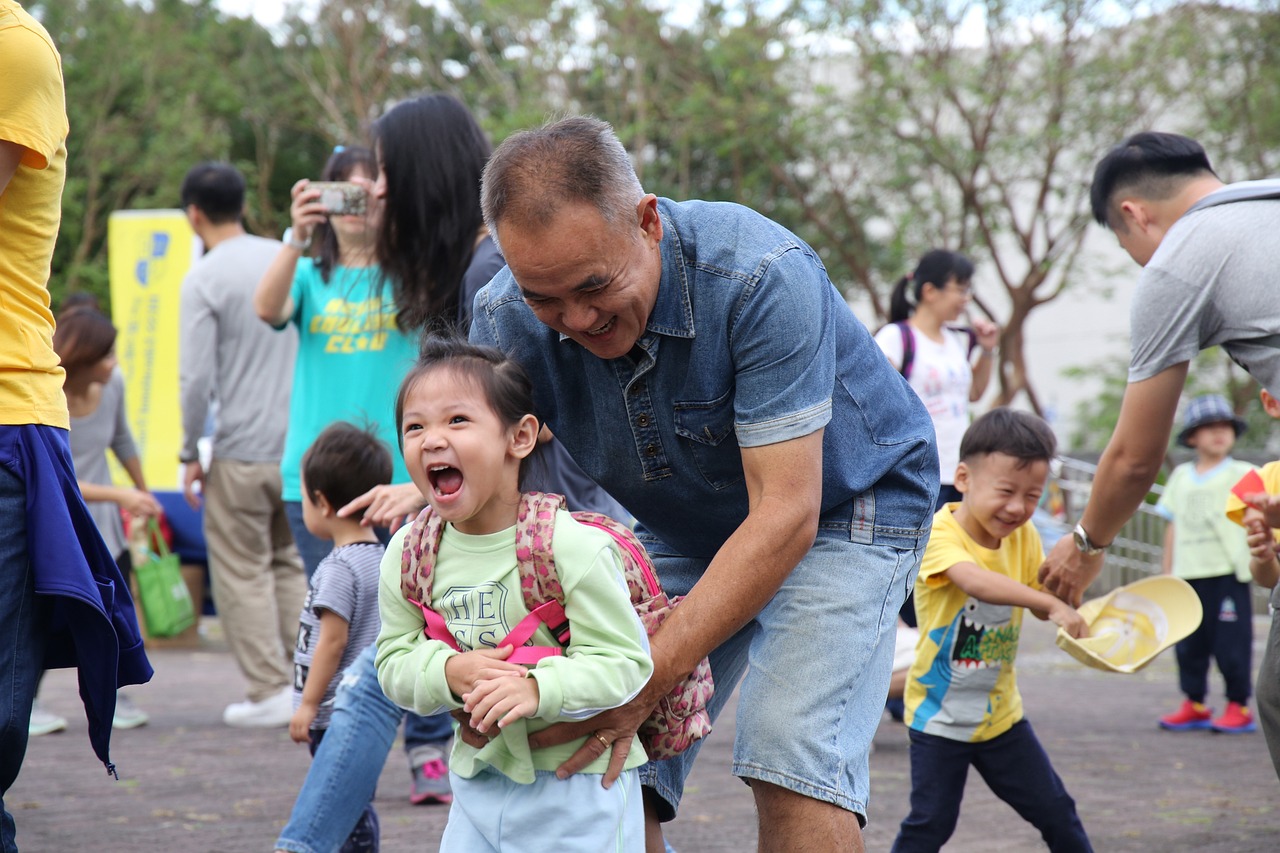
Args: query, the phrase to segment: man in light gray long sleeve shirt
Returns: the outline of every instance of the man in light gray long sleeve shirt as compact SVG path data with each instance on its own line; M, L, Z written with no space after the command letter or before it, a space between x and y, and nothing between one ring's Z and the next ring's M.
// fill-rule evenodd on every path
M248 684L247 701L227 706L223 722L233 726L266 727L287 725L291 714L292 675L291 654L306 586L303 568L286 521L279 466L284 443L297 340L294 331L276 332L259 320L251 303L258 282L279 250L279 242L246 234L242 222L245 181L230 164L209 163L193 167L182 183L182 203L191 225L208 250L183 279L181 298L180 381L185 441L179 459L185 463L184 492L194 508L201 503L195 484L202 483L204 519L213 597L229 645ZM217 408L211 465L204 471L196 447L214 399Z

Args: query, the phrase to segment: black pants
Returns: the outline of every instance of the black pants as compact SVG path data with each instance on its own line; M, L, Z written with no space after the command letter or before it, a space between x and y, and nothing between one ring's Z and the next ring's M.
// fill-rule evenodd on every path
M1208 693L1208 677L1211 659L1215 660L1224 679L1228 701L1245 704L1251 696L1252 616L1249 585L1240 581L1233 575L1188 580L1200 599L1203 609L1201 625L1190 635L1175 646L1181 691L1192 701L1204 703Z

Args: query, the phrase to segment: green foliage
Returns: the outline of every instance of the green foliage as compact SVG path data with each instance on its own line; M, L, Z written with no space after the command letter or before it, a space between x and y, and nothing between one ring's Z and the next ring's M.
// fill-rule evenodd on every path
M1236 441L1237 452L1260 452L1269 450L1277 424L1263 411L1258 396L1259 386L1217 346L1201 352L1191 364L1183 393L1184 402L1198 395L1210 393L1221 394L1231 402L1234 411L1246 420L1249 430ZM1094 398L1081 402L1075 414L1076 428L1071 437L1071 446L1075 451L1097 452L1105 447L1115 429L1127 380L1127 363L1118 358L1081 366L1074 366L1061 371L1065 377L1081 380L1089 379L1099 381L1102 389ZM1169 450L1176 451L1175 442L1181 425L1174 423Z

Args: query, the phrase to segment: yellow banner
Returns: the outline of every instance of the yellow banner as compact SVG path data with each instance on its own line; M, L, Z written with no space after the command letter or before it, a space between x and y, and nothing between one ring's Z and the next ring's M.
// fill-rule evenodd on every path
M141 456L144 474L150 489L168 490L181 487L177 457L183 443L178 381L180 285L196 254L198 242L181 210L152 210L148 211L118 211L110 215L108 230L109 279L113 321L118 329L117 356L126 381L127 413ZM111 457L114 480L128 485L128 478Z

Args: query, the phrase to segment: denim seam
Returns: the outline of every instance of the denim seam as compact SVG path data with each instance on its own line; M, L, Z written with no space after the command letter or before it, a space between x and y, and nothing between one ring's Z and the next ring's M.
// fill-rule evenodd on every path
M866 805L844 792L823 786L819 786L795 776L746 762L733 762L733 775L745 779L755 779L777 785L810 798L833 804L843 809L866 817Z

